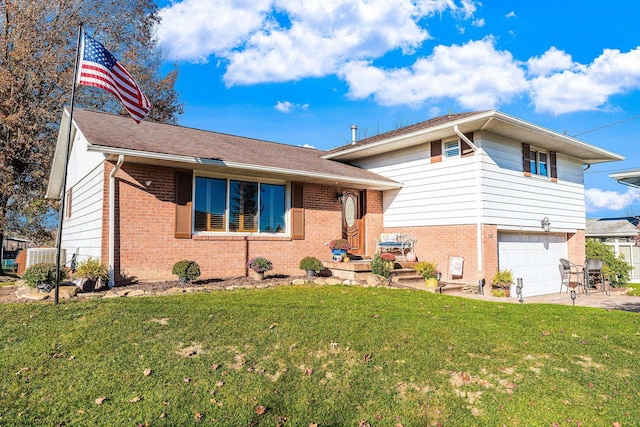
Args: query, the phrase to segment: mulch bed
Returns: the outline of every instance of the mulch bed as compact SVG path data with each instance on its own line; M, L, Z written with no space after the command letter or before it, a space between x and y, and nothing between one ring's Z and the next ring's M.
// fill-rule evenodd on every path
M187 285L182 285L176 280L171 281L141 282L117 286L113 289L118 290L144 290L145 292L157 294L164 292L172 288L178 287L203 288L206 286L208 288L214 287L222 289L229 287L249 287L259 285L266 285L275 286L281 284L287 284L298 278L305 278L302 276L272 275L274 276L267 276L261 281L257 281L249 277L237 277L221 279L210 279L194 281ZM18 299L15 294L16 286L0 287L0 303L24 303L33 301ZM0 276L0 282L5 282L18 280L16 278L8 276ZM105 294L110 289L106 288L105 289L93 292L92 295L98 295Z

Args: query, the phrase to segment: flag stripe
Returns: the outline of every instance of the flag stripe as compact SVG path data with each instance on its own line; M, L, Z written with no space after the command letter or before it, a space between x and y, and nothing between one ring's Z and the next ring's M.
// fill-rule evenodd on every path
M84 35L81 46L80 70L78 80L79 84L101 88L111 93L119 99L134 120L138 122L146 116L152 107L148 99L128 72L103 45L88 36Z

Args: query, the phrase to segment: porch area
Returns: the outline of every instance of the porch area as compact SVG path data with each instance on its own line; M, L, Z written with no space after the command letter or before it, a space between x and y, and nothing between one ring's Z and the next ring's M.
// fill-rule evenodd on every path
M343 279L356 280L362 283L367 283L367 276L371 275L370 259L366 257L362 259L345 262L323 261L324 266L331 271L331 276ZM395 260L394 269L391 273L391 281L393 286L414 289L427 290L424 278L414 270L417 262ZM442 293L460 292L465 285L456 283L447 283L441 280L439 283L442 288Z

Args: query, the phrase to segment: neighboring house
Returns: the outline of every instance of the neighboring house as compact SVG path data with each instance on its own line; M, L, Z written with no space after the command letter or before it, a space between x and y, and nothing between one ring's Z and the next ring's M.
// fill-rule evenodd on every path
M630 277L630 281L636 283L640 282L640 248L637 243L640 239L640 227L639 229L640 218L636 217L621 217L619 218L587 218L586 223L586 237L600 240L613 248L616 256L622 255L625 261L633 267Z
M62 239L68 254L99 256L113 268L117 279L161 280L173 278L170 267L179 259L193 259L201 265L203 277L226 277L246 274L245 262L253 256L267 256L274 264L274 274L299 274L298 261L309 254L327 261L330 257L326 244L332 239L343 236L351 240L354 255L372 256L379 234L401 232L416 237L415 254L419 260L435 260L447 281L450 256L464 258L463 274L454 281L473 283L484 277L488 283L498 269L510 268L524 280L526 296L559 290L558 258L584 261L585 223L583 165L623 159L618 155L496 111L450 114L327 151L292 146L176 126L146 122L137 125L128 118L75 109L67 188L61 191L69 117L64 113L49 184L48 198L68 197Z

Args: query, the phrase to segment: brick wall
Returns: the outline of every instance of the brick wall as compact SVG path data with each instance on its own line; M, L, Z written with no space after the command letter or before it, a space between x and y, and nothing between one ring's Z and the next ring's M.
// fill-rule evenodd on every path
M398 232L406 233L417 239L414 250L419 261L435 261L444 281L448 281L449 256L460 256L464 258L463 273L463 278L453 280L453 282L466 283L476 283L478 269L476 243L477 238L475 225L452 225L447 226L412 227L404 228L385 228L383 232L388 233ZM497 243L495 257L497 261Z
M569 260L574 263L578 265L583 265L586 258L586 245L585 230L579 230L575 233L567 233L567 255Z
M336 192L347 189L317 184L304 184L305 240L293 240L288 237L234 236L195 236L191 239L178 239L174 238L175 224L175 170L161 167L134 164L125 162L116 177L116 231L115 235L116 259L116 280L121 281L134 278L140 280L175 280L170 270L175 262L182 259L194 260L201 266L202 278L222 278L246 275L245 261L255 256L265 256L273 262L274 268L269 274L300 275L304 273L298 269L299 261L305 256L315 256L324 261L330 260L331 256L327 245L330 240L342 237L342 206L336 198ZM365 220L372 231L367 233L367 242L372 241L382 227L382 194L378 191L367 191L367 204L371 206ZM108 177L114 165L109 163L105 168L105 196L103 228L103 259L106 264L108 257ZM375 249L374 242L371 251Z

